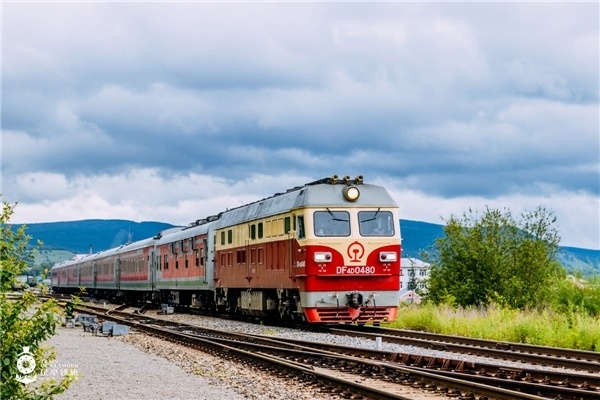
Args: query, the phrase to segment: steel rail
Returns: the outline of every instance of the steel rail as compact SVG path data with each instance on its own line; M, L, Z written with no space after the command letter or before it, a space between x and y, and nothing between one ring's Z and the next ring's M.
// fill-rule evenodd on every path
M430 356L404 355L400 357L397 353L386 351L310 342L284 338L265 338L259 335L254 335L256 343L266 343L307 351L319 351L325 354L344 354L361 360L366 359L380 361L389 368L397 368L399 363L407 367L450 377L459 377L464 380L473 381L527 393L543 394L548 397L578 400L595 400L600 398L600 378L594 375L582 375L573 373L521 368L513 368L446 359Z
M350 355L377 360L387 361L396 366L400 363L406 366L418 367L429 371L435 374L443 374L456 377L460 374L463 378L471 381L484 382L500 387L508 387L522 392L537 393L545 393L552 397L557 397L557 392L563 399L595 399L600 397L600 384L597 376L586 376L564 372L541 371L533 369L511 368L486 364L470 363L436 357L429 357L406 354L401 355L391 352L325 344L270 337L266 338L259 335L240 334L230 332L226 333L217 330L185 324L174 323L160 319L155 319L132 313L111 310L107 313L124 315L128 319L142 319L142 323L156 323L168 325L168 329L195 335L217 335L228 340L248 340L254 343L291 347L298 349L318 350L325 353ZM558 389L549 388L549 386L559 386ZM104 308L93 307L105 312ZM221 340L214 338L210 340Z
M585 351L561 348L478 339L413 331L351 325L327 325L326 331L337 334L352 336L372 338L380 337L385 341L416 346L435 350L455 352L465 354L477 355L499 359L520 362L524 361L536 365L570 368L574 370L591 372L596 373L600 372L600 352Z
M403 387L397 383L393 389L379 386L374 387L372 383L366 385L356 381L350 373L340 376L340 371L333 373L324 369L318 369L306 366L306 362L298 361L291 362L279 357L257 353L257 349L288 354L292 352L302 352L302 357L307 357L311 354L315 357L332 359L355 363L359 362L363 365L376 370L381 370L384 366L381 362L356 358L338 354L311 353L305 351L281 348L281 344L277 347L216 337L208 338L164 328L109 315L103 310L99 312L87 309L80 310L100 314L107 318L127 325L150 334L195 347L207 347L221 354L234 355L247 359L269 362L287 370L294 370L297 375L305 377L310 376L317 381L350 389L352 393L359 393L372 399L409 399L413 397L397 392ZM452 377L447 377L435 374L428 371L404 369L396 366L392 368L405 377L403 381L408 382L415 387L452 388L451 392L459 396L461 391L503 400L514 399L542 399L542 397L491 386ZM205 334L216 331L220 335L229 336L250 337L246 334L238 334L191 326L187 327L191 329L196 328ZM259 338L251 337L254 341ZM227 343L222 342L227 339Z

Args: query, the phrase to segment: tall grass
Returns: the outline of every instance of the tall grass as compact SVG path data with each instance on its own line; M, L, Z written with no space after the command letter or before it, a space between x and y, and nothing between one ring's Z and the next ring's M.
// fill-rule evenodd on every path
M389 326L396 328L427 331L437 333L504 341L596 351L600 351L600 317L572 311L560 313L548 309L541 311L527 310L521 311L489 306L484 309L472 308L455 308L445 305L421 304L401 304L396 321L390 322Z

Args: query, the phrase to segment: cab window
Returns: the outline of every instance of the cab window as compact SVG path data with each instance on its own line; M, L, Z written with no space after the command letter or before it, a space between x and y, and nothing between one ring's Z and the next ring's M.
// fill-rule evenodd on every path
M361 236L393 236L395 232L395 223L392 212L386 211L378 211L361 211L358 213L360 232Z
M350 236L350 226L349 213L346 211L336 211L328 210L326 211L315 211L313 215L314 225L314 234L319 237L342 236Z

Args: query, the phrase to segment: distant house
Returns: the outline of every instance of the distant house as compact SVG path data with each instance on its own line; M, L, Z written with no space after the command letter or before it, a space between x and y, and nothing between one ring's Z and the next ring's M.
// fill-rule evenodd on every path
M427 290L426 281L429 276L430 268L430 264L424 262L415 258L401 258L401 267L400 288L401 290L418 289L422 292ZM411 282L417 286L410 288Z
M414 303L419 304L421 301L421 296L417 293L415 291L403 289L400 292L399 301L401 302Z

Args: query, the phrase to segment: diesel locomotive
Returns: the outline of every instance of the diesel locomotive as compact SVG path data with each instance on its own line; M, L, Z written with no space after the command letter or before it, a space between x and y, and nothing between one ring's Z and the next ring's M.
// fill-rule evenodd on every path
M196 221L187 226L168 229L152 237L55 265L51 271L51 285L54 292L73 293L82 289L98 298L118 298L156 303L169 302L181 307L196 307L217 312L318 323L378 323L396 318L399 298L401 247L398 207L384 187L365 183L362 176L340 178L334 175L290 189L285 192Z

